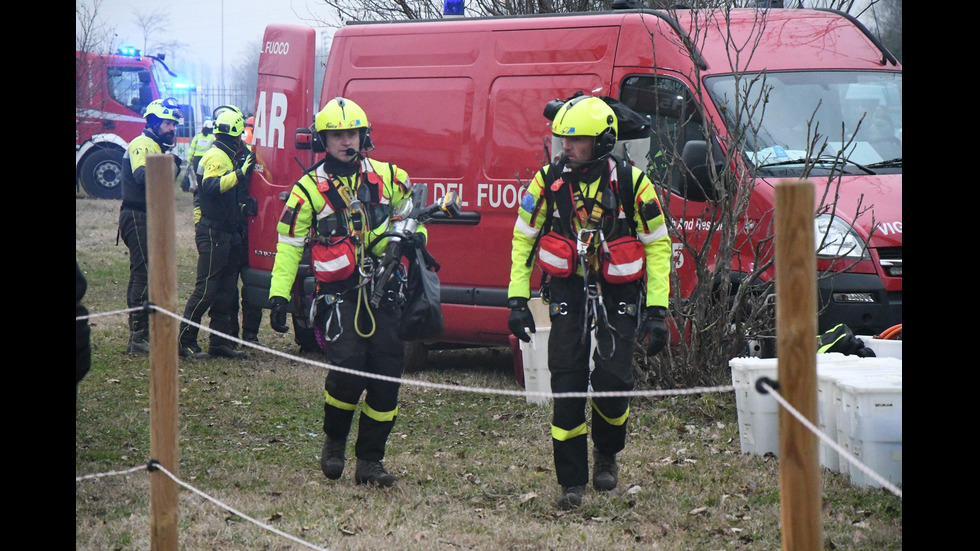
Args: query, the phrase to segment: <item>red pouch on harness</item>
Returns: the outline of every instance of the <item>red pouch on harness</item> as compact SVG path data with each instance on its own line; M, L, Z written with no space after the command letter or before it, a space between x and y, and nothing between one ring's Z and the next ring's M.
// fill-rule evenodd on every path
M642 243L633 236L624 236L609 242L603 242L600 266L603 278L607 282L613 284L628 283L639 279L645 274L645 251Z
M571 276L576 271L577 257L576 244L574 240L560 235L554 232L549 232L540 238L538 252L538 264L544 272L554 277L559 277L563 278Z
M311 249L311 259L315 278L322 282L333 282L345 280L353 274L356 267L355 252L354 247L349 239L343 239L337 242L327 245L319 243L314 243Z

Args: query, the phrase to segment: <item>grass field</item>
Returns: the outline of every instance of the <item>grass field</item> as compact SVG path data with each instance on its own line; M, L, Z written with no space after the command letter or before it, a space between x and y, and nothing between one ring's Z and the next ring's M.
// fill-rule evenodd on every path
M741 454L734 394L726 393L634 399L626 450L620 456L620 488L609 494L588 493L580 510L561 512L553 507L560 490L555 480L549 431L550 407L529 404L524 398L422 386L426 382L465 387L518 390L508 349L431 351L426 368L406 374L397 422L389 442L385 466L401 478L396 488L381 490L353 484L353 438L349 441L347 470L339 481L327 480L319 470L324 368L252 350L248 360L181 361L178 366L180 459L175 475L189 485L244 514L318 547L336 550L557 550L561 549L772 550L782 548L778 458ZM125 470L150 460L149 360L124 354L128 334L125 314L92 319L93 364L76 394L76 476ZM76 482L76 550L144 550L150 548L149 472L139 472ZM844 475L822 471L822 537L825 549L902 550L902 500L883 489L855 488ZM91 313L124 310L129 258L124 244L114 245L119 203L76 196L76 257L90 282L85 302ZM179 548L194 550L295 550L309 548L250 522L181 487L179 494ZM193 245L190 196L176 190L179 302L182 308L192 288L197 255ZM272 333L266 316L259 339L274 351L297 353L291 336Z

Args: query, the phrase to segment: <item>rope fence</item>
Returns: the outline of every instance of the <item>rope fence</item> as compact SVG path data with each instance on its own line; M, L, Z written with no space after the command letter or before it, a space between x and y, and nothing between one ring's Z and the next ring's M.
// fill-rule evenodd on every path
M877 482L884 488L901 499L902 490L865 465L821 431L788 403L772 386L776 382L763 378L755 384L737 385L724 385L683 389L604 392L579 392L557 393L541 391L525 391L464 386L429 382L407 378L399 378L367 373L293 355L227 335L181 317L149 302L145 306L75 317L75 321L123 314L144 309L161 313L210 333L218 334L233 342L293 361L321 368L341 371L365 377L423 387L472 393L515 396L538 396L547 398L628 396L633 397L668 396L729 392L760 387L821 440L836 451L845 459ZM240 512L228 505L181 480L168 471L153 458L147 464L123 470L76 476L76 483L113 476L125 476L143 470L150 472L159 470L179 485L224 509L260 527L311 549L324 550L290 534L281 531Z

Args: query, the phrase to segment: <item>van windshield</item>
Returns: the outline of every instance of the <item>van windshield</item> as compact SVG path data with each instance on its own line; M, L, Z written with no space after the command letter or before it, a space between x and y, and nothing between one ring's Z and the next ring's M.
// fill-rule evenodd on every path
M708 93L724 118L730 135L739 143L748 160L761 171L780 176L791 176L808 162L816 170L826 165L841 167L846 172L869 169L877 173L900 173L902 152L902 74L898 72L874 71L803 71L787 72L746 73L705 78Z

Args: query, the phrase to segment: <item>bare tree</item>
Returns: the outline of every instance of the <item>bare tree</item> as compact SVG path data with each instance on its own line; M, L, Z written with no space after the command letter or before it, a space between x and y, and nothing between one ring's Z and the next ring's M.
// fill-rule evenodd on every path
M893 1L882 3L878 3L872 11L875 21L879 37L883 44L901 61L902 57L902 0L891 0Z
M115 28L107 25L100 13L102 0L93 0L91 5L81 2L76 2L76 109L83 105L92 106L96 98L96 92L91 82L94 75L105 70L104 65L98 62L99 56L110 52L113 46L113 39L115 35ZM76 126L82 119L76 117Z
M162 8L157 8L147 13L139 10L134 10L134 17L142 36L142 51L145 53L150 53L150 47L157 49L161 48L166 41L161 39L169 32L171 24L169 14Z

